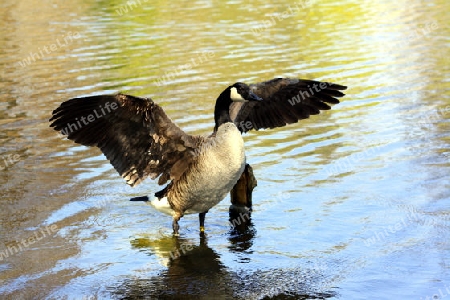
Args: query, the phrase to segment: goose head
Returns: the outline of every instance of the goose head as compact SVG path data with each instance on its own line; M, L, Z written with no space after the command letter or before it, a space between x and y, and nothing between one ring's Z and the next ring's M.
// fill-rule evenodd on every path
M215 118L215 123L214 132L216 132L219 126L223 124L228 122L232 122L229 110L232 103L235 102L262 101L263 99L253 93L249 86L244 83L238 82L228 87L221 93L216 102L214 114Z
M262 99L251 91L250 87L246 84L244 83L238 82L227 88L229 91L229 96L232 102L238 102L257 101L261 101Z

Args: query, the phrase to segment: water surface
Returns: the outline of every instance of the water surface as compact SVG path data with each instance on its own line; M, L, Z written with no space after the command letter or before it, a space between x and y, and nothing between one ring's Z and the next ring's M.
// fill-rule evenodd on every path
M440 299L450 295L449 244L450 107L448 2L444 1L311 1L267 3L263 1L182 1L177 3L136 1L136 6L119 1L21 2L6 0L1 4L0 91L0 297L7 299L346 299ZM135 189L128 187L98 150L76 145L48 127L50 114L63 100L78 96L120 92L152 97L180 127L193 134L209 134L213 127L214 100L224 88L235 81L256 82L278 77L293 77L324 80L349 86L346 97L330 111L284 128L245 134L247 161L253 166L258 185L254 192L254 210L249 228L243 232L230 227L228 217L228 197L206 215L207 237L199 239L197 215L182 218L180 238L172 238L170 218L141 203L129 203L128 198L154 193L161 188L149 179Z

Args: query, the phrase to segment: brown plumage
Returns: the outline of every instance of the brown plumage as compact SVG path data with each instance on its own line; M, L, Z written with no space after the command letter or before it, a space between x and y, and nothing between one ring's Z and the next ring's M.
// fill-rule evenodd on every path
M245 167L245 154L241 133L252 129L273 128L296 122L330 108L327 103L335 104L340 102L336 99L345 95L339 90L345 90L345 86L329 83L299 79L280 78L249 85L238 82L226 88L217 99L214 112L215 128L209 137L190 135L184 132L169 119L161 107L148 98L141 98L123 94L94 96L67 100L54 110L49 125L75 142L88 146L97 146L129 185L135 186L148 177L155 179L159 177L158 184L162 185L170 181L166 187L155 194L157 198L150 203L157 209L173 216L173 232L178 233L178 220L186 213L199 213L202 232L206 212L222 200L238 180ZM148 197L138 197L134 200L148 201Z
M330 83L311 80L284 78L278 78L267 81L249 85L251 91L264 100L256 102L234 102L230 107L230 117L241 132L246 132L252 129L259 130L259 129L281 127L287 124L295 123L299 120L308 118L311 115L319 114L321 110L329 110L330 106L326 103L335 104L339 103L338 97L345 96L340 90L346 90L346 86Z
M169 119L161 107L148 98L142 98L121 94L115 95L105 95L71 99L61 104L53 113L51 127L67 135L68 139L87 146L98 146L118 172L131 186L135 186L148 176L153 179L160 177L158 182L161 186L169 180L177 180L185 172L195 155L195 151L204 138L200 136L193 136L185 133ZM89 122L89 116L93 116L93 121Z

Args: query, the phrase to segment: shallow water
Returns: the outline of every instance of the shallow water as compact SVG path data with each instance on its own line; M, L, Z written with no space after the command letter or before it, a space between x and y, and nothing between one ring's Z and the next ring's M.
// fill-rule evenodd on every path
M328 1L279 2L275 5L260 1L154 3L141 1L132 6L118 1L22 2L7 0L1 4L0 91L0 295L2 299L380 299L441 299L450 295L449 244L450 105L448 1L342 1L334 4ZM171 219L142 203L129 203L128 198L155 193L160 187L150 180L133 189L127 186L98 150L76 145L49 128L48 118L61 101L74 97L121 91L139 96L149 96L163 106L168 115L188 133L207 134L213 129L212 113L216 96L234 81L255 82L283 76L325 80L348 85L347 96L330 111L284 128L245 134L247 161L253 166L258 185L253 194L254 210L249 228L243 232L229 226L228 197L206 215L206 239L199 238L197 215L182 218L180 238L171 237Z

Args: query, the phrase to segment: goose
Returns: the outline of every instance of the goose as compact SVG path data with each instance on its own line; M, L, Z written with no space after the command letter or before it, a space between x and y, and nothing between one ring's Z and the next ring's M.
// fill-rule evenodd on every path
M199 214L200 233L204 232L205 214L221 201L237 182L243 172L246 162L242 134L251 130L280 127L293 123L331 108L329 104L337 104L347 86L320 81L290 78L277 78L263 82L250 84L238 82L227 87L218 97L215 104L214 115L215 127L209 136L191 135L180 129L152 99L137 97L120 93L111 95L100 95L68 99L53 111L50 126L74 142L87 146L95 146L99 148L117 171L131 187L138 185L146 178L158 179L158 185L166 185L163 189L157 192L150 204L159 211L172 216L172 227L174 236L179 234L179 221L185 214ZM131 199L149 201L148 196Z

